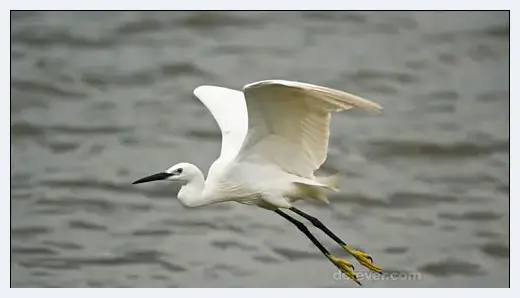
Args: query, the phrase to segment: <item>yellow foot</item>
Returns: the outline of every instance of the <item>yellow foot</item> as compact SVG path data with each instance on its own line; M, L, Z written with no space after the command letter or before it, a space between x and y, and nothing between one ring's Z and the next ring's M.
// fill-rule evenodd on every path
M374 264L373 265L373 260L371 256L363 252L355 250L347 246L343 246L343 248L353 256L354 256L359 263L364 266L370 270L378 273L382 273L382 269Z
M340 269L340 271L346 275L355 282L359 285L361 286L360 282L357 278L353 270L354 266L350 263L342 259L337 258L331 255L328 256L328 257L330 261Z

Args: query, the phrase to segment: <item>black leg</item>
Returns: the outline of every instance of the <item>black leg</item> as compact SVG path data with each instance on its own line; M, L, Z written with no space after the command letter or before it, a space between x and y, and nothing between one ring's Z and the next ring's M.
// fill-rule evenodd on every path
M346 243L337 236L331 231L318 219L294 207L292 207L288 210L290 210L310 221L313 225L321 230L330 237L336 242L342 246L346 246Z
M278 209L274 211L284 218L292 223L311 240L314 245L326 256L328 257L330 256L330 252L316 239L303 223L297 220L289 215Z
M275 212L293 224L310 239L313 244L336 266L345 274L358 284L361 285L361 284L355 275L353 271L354 268L353 265L341 259L339 259L331 255L329 251L316 239L303 223L297 220L289 215L278 209L273 212Z
M289 210L290 210L310 221L313 225L321 230L336 242L350 254L353 256L364 266L375 272L381 273L383 271L378 266L374 265L372 257L365 253L355 250L351 248L342 240L326 227L321 221L314 217L292 206Z

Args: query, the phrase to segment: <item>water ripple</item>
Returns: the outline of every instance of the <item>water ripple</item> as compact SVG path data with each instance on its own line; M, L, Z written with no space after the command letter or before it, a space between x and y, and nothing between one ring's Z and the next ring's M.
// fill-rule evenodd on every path
M275 248L272 248L273 251L286 259L290 261L295 261L303 259L321 259L324 257L320 254L309 251L305 251L297 250L289 248L273 247Z
M474 221L490 221L499 219L503 217L503 216L504 215L489 211L470 211L462 214L458 214L445 212L438 213L438 218L459 221L465 221L463 220Z
M35 258L24 261L19 261L19 264L25 267L30 268L59 269L75 270L87 266L116 266L142 264L155 264L171 272L181 272L187 270L182 266L172 264L161 259L159 253L155 251L138 251L134 252L130 252L124 255L120 256L93 257L83 258L64 257L58 258Z
M95 223L89 221L81 220L71 220L68 225L71 229L82 230L102 231L106 230L107 228L106 226Z
M226 250L230 248L237 248L241 250L250 251L255 251L257 247L250 245L240 243L236 241L223 241L216 240L211 242L211 245L220 249Z
M23 92L35 93L41 95L46 95L50 97L60 97L69 99L76 98L86 98L86 93L70 90L61 86L56 85L48 82L41 82L25 80L15 79L11 79L11 89Z
M481 248L482 252L483 252L488 255L495 258L505 258L509 259L510 254L509 247L509 246L499 243L490 243L483 245Z
M483 270L480 265L462 261L452 260L438 261L440 262L429 263L420 267L419 271L427 273L436 276L451 276L455 275L472 276L482 275L486 273Z
M31 47L48 47L55 46L53 47L64 46L82 49L87 48L107 48L116 45L116 40L111 36L92 38L84 37L80 37L62 29L57 29L50 31L34 30L38 28L31 28L29 29L22 29L14 32L11 36L11 43L17 45L23 45Z
M373 141L369 143L369 153L371 157L422 157L426 156L442 158L462 158L475 157L497 153L505 153L509 151L509 142L503 141L499 141L489 144L484 144L461 142L450 144L431 143L411 141L397 141L387 140L385 141Z
M48 234L53 230L47 227L35 226L26 226L24 227L15 227L11 228L11 236L14 238L32 238L35 236Z

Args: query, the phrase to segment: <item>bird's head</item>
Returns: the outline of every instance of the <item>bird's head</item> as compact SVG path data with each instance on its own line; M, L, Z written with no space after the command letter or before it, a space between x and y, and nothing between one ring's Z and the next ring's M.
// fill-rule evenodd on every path
M171 181L175 181L188 182L194 178L200 171L194 165L187 163L180 163L171 167L164 171L144 177L133 182L132 184L137 184L155 181L167 180Z

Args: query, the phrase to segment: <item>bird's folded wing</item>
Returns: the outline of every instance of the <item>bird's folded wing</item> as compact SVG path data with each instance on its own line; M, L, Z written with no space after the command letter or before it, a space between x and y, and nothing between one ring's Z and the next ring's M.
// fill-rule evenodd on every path
M239 91L222 87L204 85L196 88L193 93L206 107L214 117L222 133L222 144L220 158L225 159L233 158L237 154L241 147L247 133L248 122L246 105L243 93Z
M383 109L379 105L363 98L344 92L324 87L297 82L278 80L269 80L254 83L244 86L244 92L248 115L248 132L243 146L239 154L239 158L246 159L260 159L275 163L288 172L304 177L312 177L314 171L320 167L326 159L329 135L330 112L349 109L354 107L361 108L369 112L376 113Z

